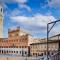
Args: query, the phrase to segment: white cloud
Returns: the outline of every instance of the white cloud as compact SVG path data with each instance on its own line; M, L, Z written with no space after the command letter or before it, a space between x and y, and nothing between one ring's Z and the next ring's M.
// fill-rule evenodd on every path
M60 5L60 0L51 0L48 4L49 6L54 7L58 7L59 9Z
M11 13L11 16L15 16L21 13L19 9L18 8L14 9Z
M46 31L47 23L48 23L52 21L55 21L56 19L56 18L50 15L51 16L46 16L39 14L34 15L33 17L21 16L17 16L11 17L11 21L14 22L18 22L16 23L23 24L24 25L23 29L24 29L31 34L46 34L47 29Z
M26 0L0 0L0 2L7 3L17 3L15 2L20 3L26 3L28 1Z
M26 8L30 13L32 9L27 5L28 0L0 0L0 2L4 3L2 4L7 3L17 3L19 8L22 8L20 7L25 8Z
M28 10L30 13L32 11L31 7L27 6L29 5L23 4L18 4L19 9L20 8L24 8Z
M56 17L50 16L46 16L39 14L34 15L33 17L21 16L15 16L10 18L14 20L12 21L15 21L19 23L20 23L20 22L25 24L32 25L42 26L46 26L47 23L53 21L57 20L54 18ZM28 22L28 23L27 24L27 22Z
M26 0L15 0L16 2L21 3L26 3L28 1Z

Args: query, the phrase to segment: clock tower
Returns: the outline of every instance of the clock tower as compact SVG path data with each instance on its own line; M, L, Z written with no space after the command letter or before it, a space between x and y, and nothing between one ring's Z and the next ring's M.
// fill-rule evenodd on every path
M1 3L0 6L0 38L3 38L3 7Z

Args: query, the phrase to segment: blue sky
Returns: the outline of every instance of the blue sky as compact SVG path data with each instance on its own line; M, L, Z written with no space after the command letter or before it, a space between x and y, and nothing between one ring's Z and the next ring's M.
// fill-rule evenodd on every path
M46 36L46 29L47 23L52 22L50 21L54 21L60 19L60 0L1 0L0 2L4 3L3 4L4 10L4 36L5 38L8 37L8 29L11 28L17 28L15 27L20 26L20 28L24 30L33 36L33 37L38 38L45 38Z

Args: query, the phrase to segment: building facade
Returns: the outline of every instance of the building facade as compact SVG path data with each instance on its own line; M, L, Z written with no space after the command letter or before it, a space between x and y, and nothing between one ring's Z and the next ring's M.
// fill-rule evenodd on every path
M9 30L8 33L8 39L4 39L6 40L2 39L0 41L0 54L8 54L17 55L24 56L28 56L28 34L25 33L20 30L20 28L15 29L17 30Z
M34 43L30 44L30 55L33 56L42 56L47 55L47 41L43 41L39 43ZM56 40L52 40L48 42L48 55L53 55L58 52L59 48L59 41Z
M1 3L0 6L0 38L3 38L3 7Z

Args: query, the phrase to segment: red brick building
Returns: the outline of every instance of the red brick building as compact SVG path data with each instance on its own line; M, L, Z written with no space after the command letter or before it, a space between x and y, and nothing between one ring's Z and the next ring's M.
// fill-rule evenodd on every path
M8 38L6 39L0 38L0 54L13 54L20 55L23 56L21 55L26 56L28 55L28 34L21 30L20 30L19 26L17 29L13 30L9 30L8 33Z

